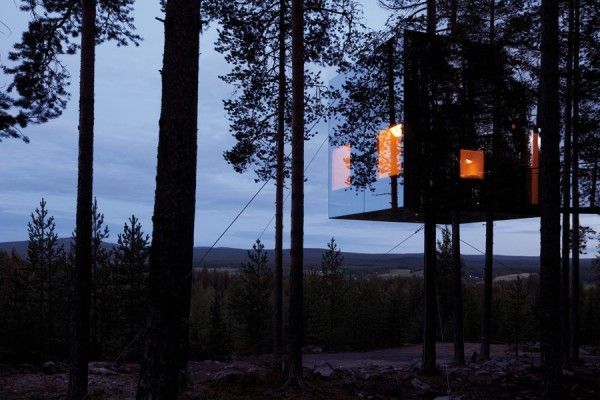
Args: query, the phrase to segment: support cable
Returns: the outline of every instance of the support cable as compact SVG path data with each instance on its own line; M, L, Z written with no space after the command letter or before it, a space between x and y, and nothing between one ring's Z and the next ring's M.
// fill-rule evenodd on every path
M414 236L422 230L424 229L424 225L421 225L419 228L409 235L402 240L386 252L385 254L389 254L397 248L403 244Z
M494 259L494 263L495 263L504 267L512 271L518 271L521 270L515 267L512 267L499 260ZM461 238L460 241L464 244L478 252L483 255L487 254L486 253L480 249L471 244L467 242ZM445 228L443 228L438 225L437 226L438 229L443 232Z

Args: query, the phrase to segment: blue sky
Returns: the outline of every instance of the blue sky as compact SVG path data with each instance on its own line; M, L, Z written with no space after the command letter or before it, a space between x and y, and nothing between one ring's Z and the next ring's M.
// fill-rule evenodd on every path
M162 24L153 17L160 15L157 1L138 1L135 14L138 31L144 39L140 47L118 48L108 43L97 48L94 191L111 231L110 240L114 241L123 224L132 213L139 217L146 232L151 232L160 96L160 75L163 40ZM71 101L63 116L44 125L28 127L24 133L30 137L31 143L9 140L0 143L0 241L25 240L29 214L43 197L47 199L49 211L55 216L59 236L69 236L74 228L77 166L77 90L78 55L63 59L73 75ZM212 49L216 31L211 27L201 38L199 103L198 173L195 245L210 245L219 235L258 188L251 174L239 175L223 160L222 153L233 145L221 99L231 96L233 90L217 78L229 68L221 56ZM305 243L307 247L323 247L332 235L344 251L386 252L420 225L331 220L327 216L327 150L325 145L307 172L305 192ZM265 227L274 210L274 185L269 184L217 245L248 248ZM539 219L497 222L495 250L497 254L539 255ZM7 53L26 26L28 16L18 10L12 1L2 0L0 14L11 30L0 27L0 63L6 62ZM484 226L480 223L464 225L462 231L463 239L480 249L484 249ZM375 28L383 23L386 13L377 6L377 0L364 0L366 23ZM306 144L306 158L311 159L328 132L323 124L314 139ZM395 252L422 252L422 235L416 235ZM584 217L582 222L600 230L600 217ZM273 228L272 224L263 237L266 247L273 247ZM286 204L285 244L289 243L289 204ZM463 254L478 253L464 245ZM333 71L324 71L327 78L333 78ZM6 84L6 79L0 76L0 84Z

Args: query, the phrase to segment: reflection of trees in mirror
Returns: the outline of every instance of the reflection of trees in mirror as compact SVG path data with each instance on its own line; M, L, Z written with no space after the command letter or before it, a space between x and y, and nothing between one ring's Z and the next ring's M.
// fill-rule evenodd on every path
M369 32L362 35L353 49L353 64L340 69L339 82L333 82L332 91L332 101L330 105L331 122L330 139L331 146L349 145L351 149L351 189L356 191L373 190L373 185L377 180L378 156L378 133L389 127L392 120L401 121L402 99L401 91L402 65L400 57L399 41L396 36L386 40L386 33ZM394 110L395 118L390 117L390 110ZM390 104L390 93L394 95ZM389 46L393 46L391 52ZM393 78L390 82L390 74Z
M529 157L527 121L533 98L527 87L514 79L505 54L499 48L448 37L437 36L433 43L423 34L406 30L403 35L404 41L404 57L394 56L394 80L388 80L389 53L384 45L370 45L377 50L360 53L355 65L348 67L333 85L334 100L331 105L332 125L330 132L330 143L333 149L350 146L350 190L355 192L376 191L376 182L384 177L404 174L404 206L419 209L425 196L425 165L434 166L432 178L440 207L458 207L471 210L482 210L491 199L495 208L506 210L527 208L529 198ZM484 183L459 179L459 152L461 148L484 151L487 159ZM390 110L401 110L404 106L405 131L397 155L403 154L403 160L395 156L391 144L382 139L391 120ZM492 185L500 195L485 197ZM367 36L367 40L380 40L376 35ZM429 67L433 72L430 79L425 74ZM490 156L495 151L499 156L497 161ZM392 168L396 162L399 168Z

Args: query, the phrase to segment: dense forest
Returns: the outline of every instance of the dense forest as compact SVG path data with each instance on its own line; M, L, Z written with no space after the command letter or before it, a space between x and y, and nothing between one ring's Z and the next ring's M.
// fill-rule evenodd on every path
M345 270L343 254L333 238L328 244L320 267L308 268L305 279L305 345L324 351L358 351L401 346L422 341L422 313L423 279L418 277L370 276L351 274ZM69 311L71 306L73 254L58 242L53 218L44 199L33 213L27 229L29 236L27 257L23 258L16 253L0 252L0 313L5 316L0 325L0 363L60 361L68 360ZM189 345L189 360L228 360L237 356L268 353L272 347L271 306L273 291L273 260L269 259L262 243L258 240L248 252L248 261L239 266L239 273L205 266L194 270L192 281ZM114 244L110 244L110 233L95 201L90 343L92 359L126 362L138 360L141 353L141 335L147 308L149 239L134 215L126 221ZM538 309L537 304L538 278L533 276L495 282L492 307L493 319L491 336L494 343L508 343L516 350L536 348L537 344ZM453 270L450 231L445 228L437 245L437 281L442 325L437 340L453 341L451 280ZM582 345L600 346L600 256L594 267L597 283L586 285L582 293ZM477 342L480 337L483 288L481 283L467 283L464 287L464 333L466 342Z

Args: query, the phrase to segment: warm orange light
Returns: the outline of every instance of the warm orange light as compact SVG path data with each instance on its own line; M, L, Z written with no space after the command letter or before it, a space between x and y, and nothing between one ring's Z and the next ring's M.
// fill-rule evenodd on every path
M400 123L390 128L380 131L378 135L378 179L394 176L398 176L402 173L400 160L402 137L402 127Z
M470 150L460 149L460 178L465 179L477 179L481 180L484 179L484 152L479 150Z
M403 135L403 125L402 123L398 123L393 125L389 128L389 130L393 136L394 136L397 138L401 138Z
M532 134L531 175L531 205L539 205L539 132L535 129Z
M332 168L331 175L332 173L331 180L332 190L344 189L350 187L350 171L351 163L350 159L351 153L351 147L349 144L343 145L333 150L331 158Z

